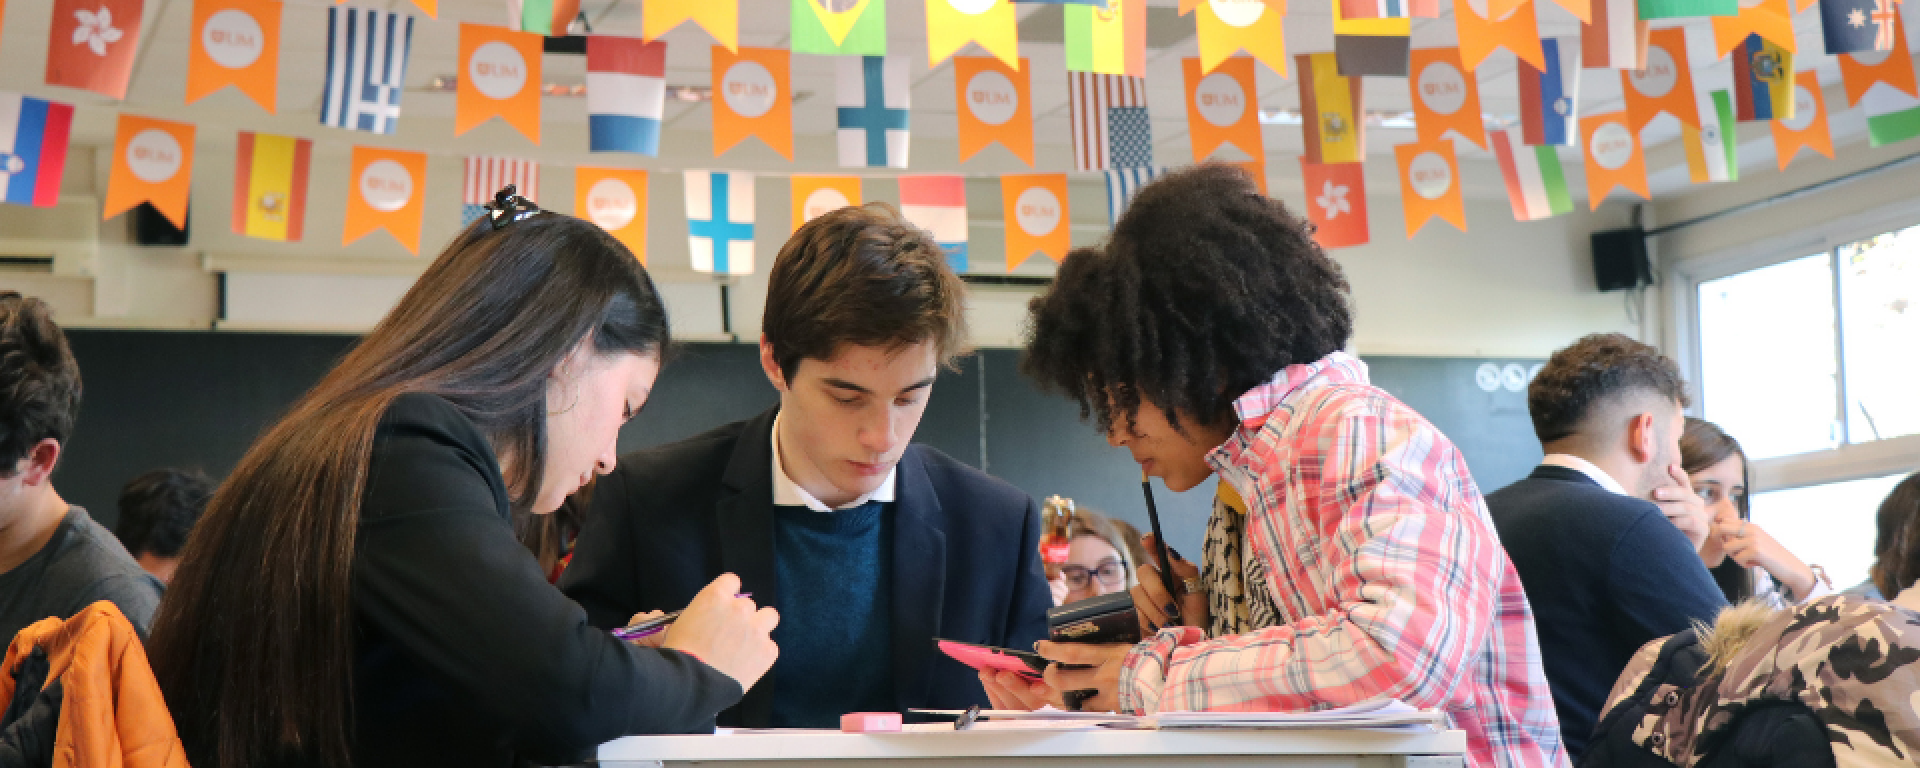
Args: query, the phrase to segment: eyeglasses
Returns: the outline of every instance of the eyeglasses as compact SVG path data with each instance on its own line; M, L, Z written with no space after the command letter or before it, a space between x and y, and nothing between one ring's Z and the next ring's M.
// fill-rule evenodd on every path
M1125 571L1123 565L1117 560L1107 559L1091 569L1078 565L1062 565L1060 571L1070 589L1086 589L1089 584L1089 577L1097 578L1102 585L1108 587L1118 587L1124 583Z
M535 203L518 194L516 185L509 184L498 191L491 202L484 205L492 230L496 231L512 223L529 217L543 211Z

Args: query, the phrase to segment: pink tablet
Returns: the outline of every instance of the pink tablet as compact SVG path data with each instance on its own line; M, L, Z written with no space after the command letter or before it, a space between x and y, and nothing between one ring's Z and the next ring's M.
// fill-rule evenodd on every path
M977 670L993 670L1014 672L1030 679L1038 680L1049 661L1033 653L949 640L936 639L937 647L952 658Z

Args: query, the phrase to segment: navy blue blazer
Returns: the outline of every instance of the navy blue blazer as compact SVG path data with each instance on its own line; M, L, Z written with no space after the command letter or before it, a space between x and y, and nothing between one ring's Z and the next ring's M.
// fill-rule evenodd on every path
M759 605L776 604L771 430L776 409L673 444L626 454L612 473L594 482L587 518L559 587L585 609L592 624L607 628L622 626L637 612L682 609L698 591L723 572L736 573ZM937 652L934 637L1024 649L1045 636L1045 612L1052 604L1038 553L1039 509L1028 494L926 446L914 443L898 462L892 546L892 666L897 709L988 706L975 672ZM775 681L771 672L718 718L721 726L762 727L768 724ZM782 624L807 621L806 616L781 616Z
M1491 519L1520 579L1533 612L1544 667L1569 755L1577 760L1587 745L1611 687L1639 647L1652 640L1687 630L1695 620L1711 623L1727 602L1691 544L1653 502L1612 493L1578 470L1541 464L1526 478L1485 496Z

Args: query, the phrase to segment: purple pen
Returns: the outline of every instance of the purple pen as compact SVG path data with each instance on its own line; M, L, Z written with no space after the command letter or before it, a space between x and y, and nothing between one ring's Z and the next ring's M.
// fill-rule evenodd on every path
M660 616L645 620L620 628L610 631L614 637L625 640L633 640L648 637L664 631L681 615L683 611L673 611ZM736 593L735 598L750 598L752 593Z

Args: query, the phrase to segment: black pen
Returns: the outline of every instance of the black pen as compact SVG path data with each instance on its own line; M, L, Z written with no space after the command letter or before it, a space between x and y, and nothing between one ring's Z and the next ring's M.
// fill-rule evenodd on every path
M684 611L673 611L660 616L640 621L624 627L612 630L611 633L614 637L625 640L632 640L647 637L663 631L681 616ZM734 597L741 598L751 597L751 593L738 593Z

